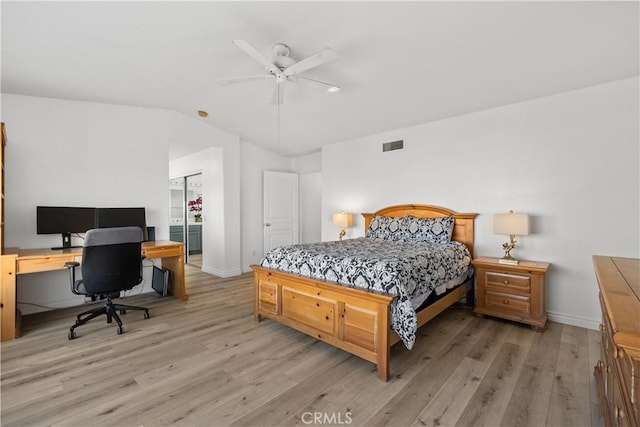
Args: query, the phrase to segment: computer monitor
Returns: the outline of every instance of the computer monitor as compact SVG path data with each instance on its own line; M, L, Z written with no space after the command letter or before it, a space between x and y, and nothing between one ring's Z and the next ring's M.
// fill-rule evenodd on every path
M96 209L87 207L69 207L47 206L37 206L37 234L62 234L62 246L51 249L62 249L71 247L71 233L84 233L90 229L95 228L96 224Z
M126 208L97 208L96 221L96 227L99 228L124 227L129 226L137 226L142 229L146 239L146 224L145 209L144 207L136 208Z

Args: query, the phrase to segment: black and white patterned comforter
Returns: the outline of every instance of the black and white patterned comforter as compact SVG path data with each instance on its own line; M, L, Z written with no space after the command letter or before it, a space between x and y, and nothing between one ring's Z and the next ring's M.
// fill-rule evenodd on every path
M352 287L381 292L396 296L391 306L391 327L398 334L409 349L413 348L417 326L417 318L412 299L421 296L425 297L434 292L441 294L448 288L460 283L467 277L471 256L465 244L453 241L445 243L401 242L362 237L354 239L279 247L272 250L261 260L261 266Z

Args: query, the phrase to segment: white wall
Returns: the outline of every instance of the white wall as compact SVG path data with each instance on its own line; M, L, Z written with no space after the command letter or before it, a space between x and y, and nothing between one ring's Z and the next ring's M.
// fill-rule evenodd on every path
M168 127L173 113L161 110L2 94L2 119L7 125L8 144L6 148L6 246L29 248L61 246L61 235L36 235L36 205L87 206L145 206L148 225L155 225L158 238L168 239ZM74 305L82 302L83 298L71 294L67 271L19 276L18 300L54 307ZM42 310L32 306L18 305L24 313ZM75 237L74 244L82 244Z
M292 159L292 164L293 170L300 174L320 172L322 171L322 151L317 152L297 157Z
M300 212L300 243L309 243L321 241L321 205L322 183L322 153L320 151L306 155L297 157L292 160L293 169L299 174Z
M546 307L551 319L570 324L595 328L599 322L597 287L590 258L595 254L640 257L639 231L640 203L638 77L607 84L389 132L325 147L322 152L322 236L324 240L334 239L335 230L331 223L331 214L337 211L368 212L386 206L405 203L424 203L444 206L460 212L477 212L474 255L501 256L505 236L492 235L492 214L513 210L532 214L532 235L520 238L514 253L517 258L552 262L548 275ZM382 153L381 143L404 139L405 150ZM363 235L363 219L357 214L351 236Z
M321 202L322 184L322 172L311 172L309 173L303 173L299 174L299 191L300 195L299 199L300 203L299 215L300 219L300 243L311 243L321 241L321 218L322 206Z

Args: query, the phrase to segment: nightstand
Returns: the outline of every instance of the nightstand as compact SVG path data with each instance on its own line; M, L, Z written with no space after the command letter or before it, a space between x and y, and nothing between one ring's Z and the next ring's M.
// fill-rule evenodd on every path
M472 264L476 271L477 304L474 313L478 315L487 315L530 324L533 330L543 331L547 320L547 314L545 310L545 274L551 264L544 262L520 261L518 265L500 264L498 258L480 257L473 260Z

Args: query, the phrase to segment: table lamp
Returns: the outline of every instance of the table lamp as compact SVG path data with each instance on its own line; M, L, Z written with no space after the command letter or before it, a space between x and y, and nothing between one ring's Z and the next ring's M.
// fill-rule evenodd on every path
M339 228L341 228L341 232L339 234L339 241L346 235L346 229L352 226L353 217L351 213L340 212L333 215L333 225Z
M516 244L515 236L524 236L529 234L529 215L526 213L515 213L511 210L506 214L494 214L494 234L505 235L509 235L510 241L502 245L505 252L504 257L498 260L499 263L508 264L518 264L518 260L514 259L510 253L515 248Z

